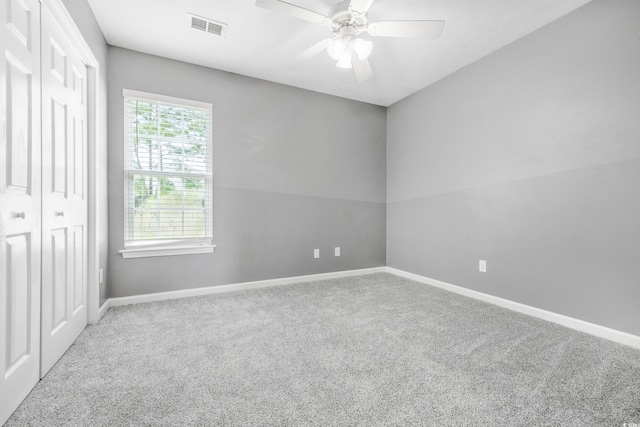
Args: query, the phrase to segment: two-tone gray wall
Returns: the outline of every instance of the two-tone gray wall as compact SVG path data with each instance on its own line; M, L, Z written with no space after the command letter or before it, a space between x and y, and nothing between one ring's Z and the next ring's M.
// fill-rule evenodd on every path
M99 266L104 272L104 279L100 286L100 306L107 300L108 291L107 286L108 280L107 276L108 270L108 244L109 240L107 214L108 216L107 197L108 190L107 177L107 143L108 139L107 126L107 60L108 46L93 13L86 0L62 0L64 5L82 34L99 64L98 100L97 121L98 136L96 150L98 159L96 175L99 192L96 196L98 216L97 233L99 248Z
M107 48L90 9L83 0L63 0L101 64L99 129L106 142L106 76L109 71L109 250L106 221L100 222L101 266L106 267L113 297L383 265L394 267L635 334L640 334L637 303L640 299L640 111L640 3L633 0L595 0L584 7L386 109L115 48ZM214 106L215 205L214 241L218 246L215 254L126 260L118 254L123 242L122 159L122 87L211 102ZM106 218L107 184L101 177L99 203L101 218ZM100 147L100 177L107 176L106 144ZM478 273L478 259L488 260L488 273ZM333 246L342 246L341 258L331 256ZM320 260L311 259L314 247L323 251ZM101 300L107 296L106 286L101 286Z
M386 108L351 101L110 46L108 59L109 87L109 167L110 297L116 297L326 272L381 266L385 265ZM123 88L213 103L214 209L214 242L217 246L214 254L130 259L123 259L118 252L123 246ZM334 246L341 247L341 257L333 257ZM312 259L315 247L321 250L320 259Z
M640 2L636 0L597 0L388 108L387 169L387 265L400 269L630 333L640 336ZM487 260L487 273L478 272L478 259Z

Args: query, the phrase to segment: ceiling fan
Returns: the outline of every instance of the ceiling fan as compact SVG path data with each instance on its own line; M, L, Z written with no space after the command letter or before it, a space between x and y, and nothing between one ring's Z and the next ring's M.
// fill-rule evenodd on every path
M330 57L338 62L336 67L353 69L358 81L365 81L373 75L368 59L373 49L373 43L360 36L365 33L374 37L406 37L436 39L440 36L444 28L445 21L439 20L415 21L417 20L368 22L367 12L375 0L343 0L333 6L327 16L305 8L280 0L256 0L256 6L272 11L284 13L296 18L311 22L329 26L332 34L304 51L285 65L292 70L326 49Z

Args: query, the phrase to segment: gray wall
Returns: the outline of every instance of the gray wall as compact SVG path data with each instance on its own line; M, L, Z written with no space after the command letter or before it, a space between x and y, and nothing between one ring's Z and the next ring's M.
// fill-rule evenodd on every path
M640 78L640 3L636 0L597 0L388 108L388 184L387 265L640 336ZM478 259L487 259L488 273L478 273Z
M114 47L109 47L109 166L110 296L115 297L326 272L380 266L385 265L386 178L385 163L386 108L346 100ZM123 247L123 88L209 102L213 104L214 172L214 242L217 246L215 254L133 259L124 259L117 253ZM333 257L333 246L341 246L342 257ZM321 249L321 259L313 260L313 248Z
M108 293L108 271L107 267L108 257L108 246L107 195L108 191L107 184L107 73L107 61L108 47L100 28L86 0L62 0L65 6L99 63L98 102L97 120L98 134L98 144L96 148L98 156L97 173L97 183L99 190L97 197L97 207L98 213L97 236L100 249L99 263L104 272L104 280L100 287L100 306L106 300Z

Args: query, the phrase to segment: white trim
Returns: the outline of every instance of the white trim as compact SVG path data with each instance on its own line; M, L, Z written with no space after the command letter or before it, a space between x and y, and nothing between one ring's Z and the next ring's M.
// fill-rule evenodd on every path
M90 325L99 321L99 264L100 248L97 236L98 222L97 196L98 192L97 185L98 143L106 143L106 141L100 141L97 122L99 108L98 91L100 71L100 64L61 0L39 0L42 7L46 9L68 38L79 54L87 68L87 149L88 220L87 293L87 320Z
M135 249L125 249L118 251L124 259L166 256L200 254L213 253L217 245L205 244L199 245L180 246L168 247L154 247Z
M385 271L392 274L439 288L458 294L476 299L534 317L561 325L582 332L602 338L632 347L640 349L640 336L634 335L588 322L527 305L458 286L412 273L390 267L386 267Z
M133 90L123 88L123 96L128 97L142 99L176 105L178 105L195 108L206 110L212 112L213 108L212 104L205 102L188 99L180 98L164 95Z
M361 269L308 275L249 282L183 290L115 298L111 298L109 301L111 307L150 302L205 295L229 292L241 290L254 289L276 286L330 279L356 276L381 272L386 272L386 267L376 267Z
M111 300L109 299L107 299L102 305L99 309L98 314L98 320L102 318L111 306Z
M98 202L99 191L97 170L99 161L98 156L99 149L98 145L100 141L98 127L98 98L99 76L100 71L98 66L92 67L87 66L87 169L88 237L88 281L87 302L88 306L87 319L89 324L95 324L101 317L99 313L100 287L99 271L100 267L100 247L98 239L98 227L99 223Z
M589 334L635 348L640 349L640 336L634 335L545 310L468 289L430 278L390 267L375 267L362 269L309 275L208 287L116 298L111 298L101 307L101 311L111 307L166 300L252 289L322 280L384 272L392 274L492 304Z
M149 240L141 240L125 241L125 249L151 249L156 248L179 247L186 247L206 245L211 245L213 241L209 238L202 238L204 239L192 238L194 239Z
M42 6L48 10L54 20L62 29L82 58L85 64L90 67L98 67L99 63L88 44L77 27L71 16L64 5L62 0L39 0Z

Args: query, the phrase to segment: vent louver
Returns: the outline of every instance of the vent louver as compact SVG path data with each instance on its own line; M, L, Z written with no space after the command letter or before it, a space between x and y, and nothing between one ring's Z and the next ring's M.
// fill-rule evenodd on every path
M188 24L189 28L215 35L223 37L226 36L226 33L228 25L220 22L188 13Z
M220 25L212 22L209 22L208 27L208 32L211 33L218 35L222 35L223 29L224 28Z
M206 31L207 25L207 21L195 17L191 17L191 27L199 30Z

